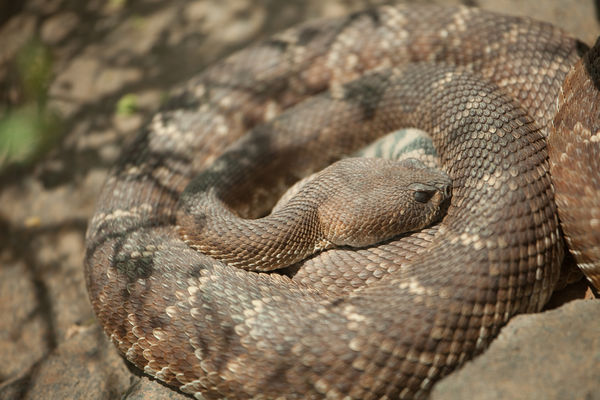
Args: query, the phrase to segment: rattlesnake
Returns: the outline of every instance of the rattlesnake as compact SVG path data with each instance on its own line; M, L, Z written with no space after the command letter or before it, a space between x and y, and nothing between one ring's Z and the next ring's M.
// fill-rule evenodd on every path
M94 312L119 351L142 371L186 392L213 398L406 398L426 396L434 382L486 347L502 326L517 313L539 311L547 300L558 277L563 250L547 158L546 141L562 83L569 70L587 49L585 45L549 24L467 8L386 6L340 19L309 22L232 55L192 80L131 144L107 180L87 232L86 281ZM368 249L332 249L308 260L289 275L255 273L233 268L189 248L180 238L176 218L180 195L193 177L217 160L214 178L231 169L239 170L226 203L242 217L264 216L276 196L296 180L361 147L385 133L406 125L426 129L432 136L442 164L453 180L452 200L442 224ZM342 295L336 289L343 281L358 289ZM580 67L599 65L594 50ZM574 103L567 84L563 95L569 107L581 107ZM590 180L571 176L576 185L590 186ZM599 143L589 138L588 147Z

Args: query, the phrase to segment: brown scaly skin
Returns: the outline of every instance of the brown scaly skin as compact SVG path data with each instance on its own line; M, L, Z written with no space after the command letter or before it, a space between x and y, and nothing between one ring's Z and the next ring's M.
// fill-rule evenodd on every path
M201 393L207 398L410 398L426 396L434 382L483 349L514 314L539 311L553 290L563 252L548 166L545 138L562 82L584 46L550 24L463 8L415 7L384 7L339 20L309 23L237 53L200 75L168 109L158 114L127 150L107 181L88 229L85 271L90 298L98 319L121 353L141 370L188 393ZM260 274L230 268L189 248L179 239L175 219L179 196L194 175L229 148L223 167L240 170L237 187L227 201L242 217L264 216L265 208L286 186L391 130L407 125L431 131L443 167L453 180L452 202L440 226L372 248L353 252L330 250L308 261L341 268L338 278L354 282L351 271L369 285L340 298L331 298L285 276ZM378 71L351 83L369 70L392 66L394 71ZM417 61L438 62L434 65L403 66ZM254 126L250 134L234 142Z
M339 161L312 176L310 181L280 209L263 218L255 219L239 218L220 201L220 194L226 194L232 180L230 174L237 175L237 169L216 170L209 168L194 179L182 194L177 221L182 239L192 248L234 267L252 271L270 271L292 265L328 248L345 246L366 247L390 239L403 233L420 230L439 220L443 214L445 202L450 199L452 183L447 175L438 169L429 168L417 160L388 160L376 158L348 158Z
M559 110L554 120L548 144L552 179L556 190L556 201L561 222L567 243L581 269L596 289L600 289L600 101L600 46L598 42L577 64L568 75L559 96Z

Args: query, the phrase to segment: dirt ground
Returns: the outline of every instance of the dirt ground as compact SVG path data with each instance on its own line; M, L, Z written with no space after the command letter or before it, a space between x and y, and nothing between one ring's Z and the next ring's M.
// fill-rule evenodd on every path
M319 1L315 0L172 0L167 2L155 0L25 0L20 2L0 2L0 360L0 399L35 398L161 398L182 396L131 372L117 355L96 322L88 300L83 273L84 237L87 223L93 212L96 199L109 170L119 156L120 150L135 134L168 97L169 92L218 59L244 46L301 21L324 16L336 16L367 7L390 2L358 0ZM598 2L590 0L556 0L538 1L500 0L424 1L418 3L464 4L512 14L529 16L556 24L591 44L600 33ZM20 116L19 126L34 127L32 138L22 155L14 154L2 145L2 122L10 114ZM582 297L585 289L573 290L573 297ZM12 159L20 161L20 166L8 163Z

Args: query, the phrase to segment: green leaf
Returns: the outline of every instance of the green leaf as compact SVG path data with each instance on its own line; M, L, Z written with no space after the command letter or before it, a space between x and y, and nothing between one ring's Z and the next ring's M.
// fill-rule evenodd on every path
M138 110L138 99L137 95L133 94L127 94L122 96L117 103L116 107L116 111L117 115L127 116L136 113Z

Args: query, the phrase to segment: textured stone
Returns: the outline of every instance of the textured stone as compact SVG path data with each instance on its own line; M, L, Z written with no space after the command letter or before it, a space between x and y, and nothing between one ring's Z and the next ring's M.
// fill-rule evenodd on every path
M483 354L435 386L431 398L448 400L463 399L493 400L498 399L584 399L589 400L600 399L600 336L598 332L600 317L600 300L576 300L557 309L538 314L517 316L502 330L499 336Z
M0 398L7 398L38 399L89 399L91 393L95 399L110 399L117 398L126 391L136 378L130 374L120 356L116 353L99 327L95 325L90 327L78 329L71 338L60 345L48 356L20 377L7 384L0 387Z
M185 400L191 398L186 395L177 392L144 376L131 387L124 398L124 400L147 400L145 399L154 400Z

